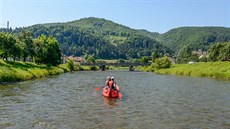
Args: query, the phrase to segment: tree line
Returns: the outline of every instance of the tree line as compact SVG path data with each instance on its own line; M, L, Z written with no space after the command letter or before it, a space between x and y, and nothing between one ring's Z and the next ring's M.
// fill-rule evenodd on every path
M63 23L59 23L39 24L23 28L17 28L9 31L17 35L24 30L29 31L33 33L33 37L35 38L43 34L47 36L51 35L56 38L59 43L60 47L62 53L68 56L72 55L74 56L78 56L93 55L94 58L99 59L120 59L141 58L142 56L146 56L150 57L153 51L158 50L159 55L163 55L167 53L171 55L172 51L152 38L142 33L137 30L103 19L95 18L84 18L84 19ZM0 31L5 31L3 30L0 29Z
M176 63L188 63L190 61L203 62L212 61L210 62L217 61L230 61L230 42L219 42L210 46L210 47L207 52L208 52L206 56L200 57L199 57L197 53L193 53L193 49L189 46L185 46L181 48L176 57Z
M82 56L87 57L90 55L97 59L122 59L126 60L135 59L140 59L145 56L150 60L153 58L153 62L157 58L168 56L176 58L176 63L182 63L187 62L191 60L199 60L196 54L191 53L200 49L202 51L208 51L211 45L220 42L226 42L230 41L230 29L222 27L182 27L171 30L163 34L154 33L143 30L136 30L104 19L94 18L85 18L78 20L69 22L61 23L57 23L39 24L23 28L10 29L8 30L4 29L0 29L0 31L6 31L10 32L18 37L20 37L22 31L29 31L33 34L31 38L36 38L44 34L47 37L52 36L56 38L59 44L61 52L65 55ZM27 52L28 54L29 49L23 53L21 59L24 55L28 59ZM206 58L202 58L202 60L207 60ZM30 54L29 58L31 58Z
M10 33L2 32L0 32L0 58L4 60L8 60L11 59L15 61L31 61L31 62L47 64L53 65L57 65L61 63L61 50L60 50L58 41L53 37L51 36L41 35L36 38L33 38L33 36L31 32L26 31L22 31L16 36Z
M209 52L208 60L211 61L230 61L230 42L222 42L224 43L219 43L213 44L210 48L208 52Z
M27 29L33 33L35 37L42 34L54 36L59 42L62 53L68 56L72 55L77 56L93 55L97 59L117 59L122 58L120 59L140 58L143 56L151 56L151 53L157 49L159 54L163 55L166 53L171 54L172 52L165 46L152 39L149 37L141 35L136 33L120 32L120 33L112 31L111 32L107 30L105 32L101 32L92 28L88 29L81 28L65 25L61 25L45 26L41 25L39 26L34 26Z
M193 51L198 50L207 51L210 47L211 45L216 43L219 42L226 42L230 41L230 28L220 27L180 27L178 28L172 29L169 31L163 34L153 36L153 38L159 39L163 44L169 46L167 47L171 48L174 53L177 54L181 48L185 46L189 46Z

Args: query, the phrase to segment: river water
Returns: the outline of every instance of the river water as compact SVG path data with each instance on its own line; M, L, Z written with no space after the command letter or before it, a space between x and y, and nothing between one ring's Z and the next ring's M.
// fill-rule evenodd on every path
M230 129L230 81L225 81L203 78L198 78L169 75L160 75L152 73L140 72L116 71L110 71L100 72L88 71L84 72L66 73L62 75L11 84L0 85L0 128L19 129L41 129L45 128L50 129L91 129L102 128L111 129L115 128L124 129ZM95 88L104 85L105 80L108 75L113 75L118 85L120 85L123 99L112 99L104 98L101 91L96 91Z

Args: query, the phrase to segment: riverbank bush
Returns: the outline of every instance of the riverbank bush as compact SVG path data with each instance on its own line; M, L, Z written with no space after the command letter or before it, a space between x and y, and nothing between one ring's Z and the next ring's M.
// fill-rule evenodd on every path
M153 67L156 69L159 69L170 68L172 63L171 62L168 57L165 56L165 57L160 58L156 59L154 65L153 63Z
M219 79L230 80L230 62L199 62L201 63L189 64L174 64L171 68L165 69L160 69L153 71L157 73L168 74L184 75L188 76L203 77L207 77Z
M34 63L26 62L12 61L8 61L0 60L0 83L7 82L12 82L26 80L37 78L41 78L50 75L55 75L60 74L65 72L70 71L67 67L66 64L64 64L57 66L48 66L43 64L39 65Z
M71 72L74 71L74 63L72 59L69 59L67 62L67 66Z

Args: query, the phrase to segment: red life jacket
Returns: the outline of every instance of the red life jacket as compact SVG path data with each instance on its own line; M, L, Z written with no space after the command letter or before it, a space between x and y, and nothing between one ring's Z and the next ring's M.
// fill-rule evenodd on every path
M111 79L108 84L109 84L110 87L114 86L113 85L113 81Z

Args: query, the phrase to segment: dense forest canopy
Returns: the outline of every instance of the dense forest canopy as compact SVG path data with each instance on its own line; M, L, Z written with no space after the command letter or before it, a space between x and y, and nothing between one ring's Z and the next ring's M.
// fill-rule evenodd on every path
M55 23L39 24L23 28L9 29L11 30L4 29L0 29L0 31L9 32L14 34L19 35L21 31L25 30L31 32L34 38L36 38L43 34L47 36L52 36L56 38L59 44L62 53L68 56L72 55L75 56L80 56L91 55L96 58L105 59L121 59L140 58L144 56L151 57L153 53L159 57L161 57L165 55L169 56L173 56L178 55L179 50L188 45L190 49L195 51L198 50L207 51L213 43L230 41L230 29L222 27L182 27L173 29L163 34L161 34L154 32L150 32L146 30L138 30L132 29L126 26L115 23L111 21L99 18L89 17L91 18L85 18L69 22L59 23Z
M191 49L195 51L198 50L207 51L212 44L219 42L225 42L230 41L230 28L218 27L180 27L171 30L163 34L154 36L155 39L167 46L175 52L178 52L182 47L186 46L190 46Z
M104 19L94 18L85 18L78 20L70 22L62 23L57 23L39 24L24 28L18 28L11 31L14 33L18 33L23 30L26 30L32 32L34 38L35 38L43 34L47 36L54 36L58 40L62 53L68 56L72 55L77 56L92 55L97 58L106 59L116 59L123 58L121 59L140 58L143 56L151 56L152 52L157 50L159 54L163 55L167 53L168 54L173 53L167 47L161 44L155 40L143 34L136 30Z

